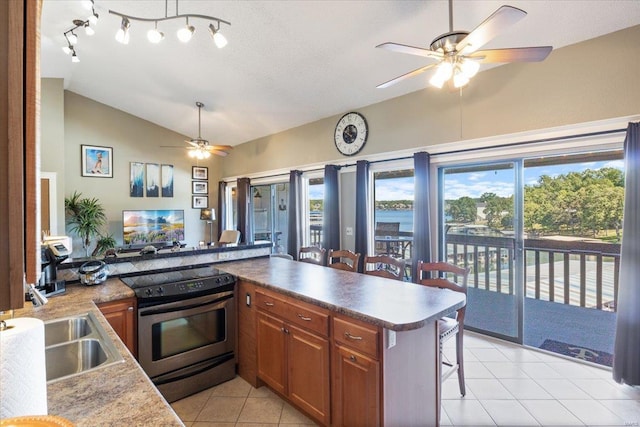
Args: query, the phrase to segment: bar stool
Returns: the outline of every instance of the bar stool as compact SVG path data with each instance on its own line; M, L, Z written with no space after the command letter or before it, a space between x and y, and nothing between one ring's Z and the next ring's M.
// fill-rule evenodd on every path
M464 318L466 306L466 301L465 305L457 310L455 318L445 317L441 318L438 322L440 349L440 355L444 365L450 368L442 373L442 381L449 377L453 372L457 372L460 391L461 395L465 397L466 391L464 376L463 351L463 338ZM444 262L428 263L419 260L417 268L417 276L414 280L419 284L426 286L440 288L462 293L467 295L467 282L470 268L464 268ZM454 364L444 360L443 353L443 344L454 335L456 336L456 363ZM446 276L453 276L459 283ZM427 273L426 278L422 273Z

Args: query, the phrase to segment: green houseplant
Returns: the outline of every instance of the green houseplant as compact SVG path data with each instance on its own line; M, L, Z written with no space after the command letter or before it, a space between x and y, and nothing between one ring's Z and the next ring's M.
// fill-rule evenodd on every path
M117 243L115 239L112 234L104 235L100 234L95 247L91 255L93 257L98 256L104 254L108 250L116 247Z
M100 230L106 223L106 216L103 207L97 198L82 198L82 193L74 192L72 196L65 198L65 211L70 231L76 233L82 240L83 247L88 258L89 254L89 249L91 245L93 237L100 235Z

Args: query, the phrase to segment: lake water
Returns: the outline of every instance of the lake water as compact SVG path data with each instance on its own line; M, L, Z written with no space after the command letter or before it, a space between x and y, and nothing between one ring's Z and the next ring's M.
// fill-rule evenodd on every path
M375 215L374 222L400 222L400 231L413 232L413 210L376 210Z

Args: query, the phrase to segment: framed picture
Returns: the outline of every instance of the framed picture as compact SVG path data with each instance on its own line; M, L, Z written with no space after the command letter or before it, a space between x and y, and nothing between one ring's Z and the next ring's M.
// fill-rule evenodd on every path
M161 193L162 197L173 197L173 165L163 164L161 167L161 184L162 182Z
M150 163L146 163L146 197L159 197L160 189L160 170L158 164Z
M203 209L208 207L208 196L194 196L196 195L192 196L192 208L197 209Z
M208 182L206 181L192 181L192 193L195 194L208 194Z
M113 149L110 147L105 147L85 145L81 145L81 175L84 177L92 177L113 178Z
M208 167L192 166L192 179L205 180L209 179L208 178Z
M130 162L130 197L144 197L144 163L138 162Z

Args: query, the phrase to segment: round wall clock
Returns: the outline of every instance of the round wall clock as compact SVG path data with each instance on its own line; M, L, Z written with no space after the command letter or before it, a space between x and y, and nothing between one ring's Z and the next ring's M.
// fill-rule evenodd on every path
M365 117L356 112L349 112L341 117L336 126L335 130L334 139L336 147L340 153L348 156L352 156L358 153L364 146L367 140L368 134L368 127Z

